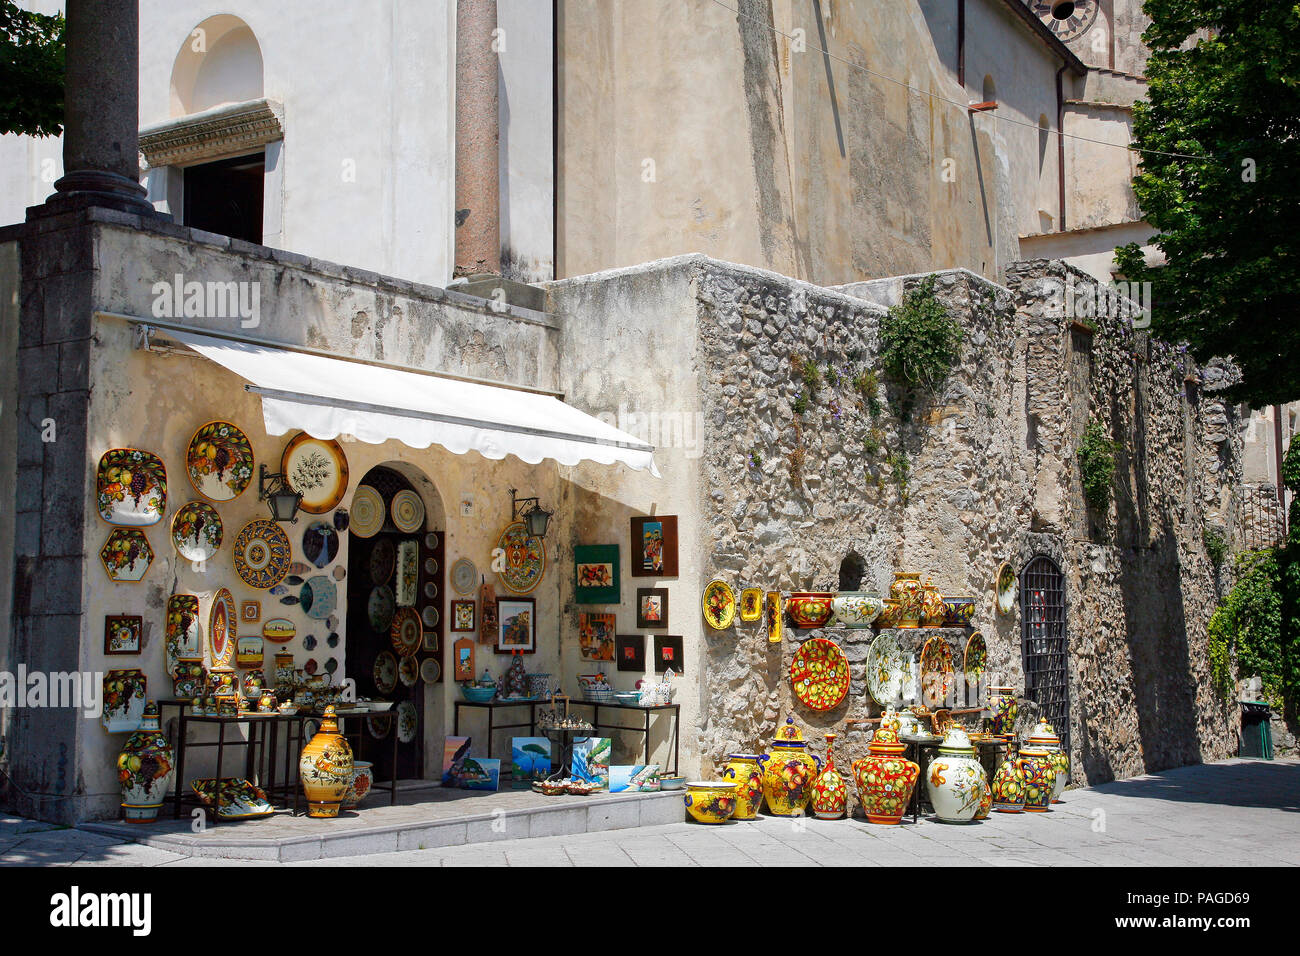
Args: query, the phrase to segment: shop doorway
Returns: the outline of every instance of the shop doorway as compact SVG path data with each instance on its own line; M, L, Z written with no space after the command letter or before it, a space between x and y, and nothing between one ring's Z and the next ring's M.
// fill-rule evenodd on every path
M1070 740L1068 666L1068 645L1064 577L1058 565L1046 555L1037 555L1026 564L1020 573L1020 603L1022 614L1022 649L1026 697L1038 703L1042 717L1052 725L1061 740L1063 750L1069 754Z
M443 613L445 524L441 500L431 482L418 470L403 464L375 466L359 481L349 519L346 673L355 679L359 695L394 702L392 720L368 719L361 755L375 764L376 779L420 779L441 768L425 766L426 739L441 740L443 727L444 629ZM398 740L396 768L393 764L393 734L412 734L409 741ZM418 641L413 648L402 640L418 631ZM415 722L412 728L408 719L413 709Z

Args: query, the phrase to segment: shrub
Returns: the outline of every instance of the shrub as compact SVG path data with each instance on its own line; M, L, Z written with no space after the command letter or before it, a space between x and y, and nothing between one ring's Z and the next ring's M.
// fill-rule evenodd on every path
M1090 418L1080 441L1077 455L1080 468L1084 495L1088 502L1099 510L1104 510L1109 503L1115 469L1115 455L1118 445L1110 440L1100 422Z
M934 276L929 276L904 296L900 304L890 308L880 327L880 358L885 371L897 382L908 387L919 387L932 392L938 389L959 359L963 335L961 326L934 296Z
M1203 528L1203 542L1208 556L1216 567L1221 566L1228 553L1229 548L1226 536L1216 527L1207 524Z

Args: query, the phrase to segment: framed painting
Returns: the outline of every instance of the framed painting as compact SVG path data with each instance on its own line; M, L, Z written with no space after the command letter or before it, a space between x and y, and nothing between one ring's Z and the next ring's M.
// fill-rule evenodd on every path
M620 602L619 551L618 545L579 545L574 548L575 572L575 601L580 604L612 604Z
M579 612L579 635L581 656L586 660L609 661L614 660L614 642L616 623L616 616L610 613Z
M677 516L671 515L631 518L631 542L632 552L630 568L633 577L678 576L678 547Z
M142 616L122 615L110 615L105 617L104 653L111 655L128 655L139 654L141 650L143 620Z
M474 680L475 676L475 642L469 638L463 638L454 642L453 646L454 668L454 680L458 682Z
M506 654L515 652L530 653L536 652L535 619L535 601L531 598L497 598L498 627L495 653Z
M451 605L451 632L472 632L476 630L476 603L472 600L452 600Z
M617 635L615 650L617 670L641 673L645 673L645 644L644 635L637 634L633 635Z
M671 668L675 673L680 674L684 673L683 650L683 641L682 636L654 635L654 671L661 673Z
M636 593L637 599L637 628L668 628L668 607L669 597L667 588L638 588Z

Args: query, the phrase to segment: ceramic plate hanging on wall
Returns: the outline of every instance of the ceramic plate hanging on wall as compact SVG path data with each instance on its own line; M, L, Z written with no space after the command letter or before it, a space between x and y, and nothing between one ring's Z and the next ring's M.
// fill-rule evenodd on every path
M762 616L763 594L760 588L751 587L742 589L739 605L739 617L744 622L751 622L759 620Z
M395 598L398 606L409 607L415 605L418 594L419 560L418 555L418 543L414 540L405 540L398 545L397 556Z
M417 683L419 676L419 664L418 659L414 656L400 658L398 669L399 681L406 687L412 687Z
M451 570L450 580L453 588L457 594L465 595L471 593L478 582L479 576L474 563L467 558L462 557L455 562Z
M176 550L181 557L192 562L202 562L212 559L219 549L223 538L223 524L216 509L205 502L195 500L184 505L175 513L171 526L171 537Z
M393 578L396 564L396 546L391 539L385 538L376 542L371 552L369 563L369 571L372 582L377 585L386 584Z
M213 668L229 668L234 654L237 637L237 610L233 596L227 588L220 588L214 597L209 616L209 634L210 654Z
M422 625L419 617L413 608L399 608L394 615L390 629L390 639L395 652L404 658L415 655L418 651L422 635Z
M764 606L764 617L769 643L777 644L781 642L783 637L783 626L781 593L777 591L767 591Z
M151 565L154 555L145 532L138 528L114 528L99 553L107 574L112 581L133 583L142 580Z
M370 538L381 530L385 522L386 512L382 496L378 490L371 486L363 484L356 489L352 499L349 526L353 534L363 538Z
M334 561L337 556L339 548L339 534L332 524L322 521L316 521L311 523L303 533L302 544L304 558L317 568L324 568Z
M735 595L728 583L716 578L708 584L704 590L702 598L702 606L704 617L710 627L720 630L730 627L734 620L736 609Z
M892 635L883 633L876 637L868 649L866 660L866 677L868 690L874 700L883 706L889 706L906 695L905 690L910 681L910 657L901 647Z
M425 511L423 501L417 493L409 489L404 489L395 493L392 499L390 510L393 523L399 530L405 533L412 533L421 529L424 523Z
M503 586L514 594L529 594L540 584L546 568L546 554L544 540L528 535L526 527L521 520L507 525L500 535L497 545L505 554L505 569L498 573Z
M97 475L97 491L99 512L102 519L114 525L141 527L153 525L162 519L166 508L167 496L167 480L165 467L160 459L150 452L131 448L118 448L107 451L100 459Z
M951 648L945 639L937 636L929 639L923 647L920 658L920 670L922 697L922 702L932 709L943 707L954 680L953 654Z
M848 661L838 644L825 638L813 638L803 644L795 655L790 667L790 675L795 695L807 706L813 710L822 711L833 709L843 701L848 692L850 682Z
M337 598L336 585L330 577L323 575L318 575L306 580L299 595L300 605L309 618L316 620L325 620L335 610Z
M1016 599L1017 581L1015 573L1010 564L1005 562L999 567L995 582L995 591L998 611L1006 616L1011 613Z
M396 718L398 738L400 743L408 743L415 738L418 725L418 715L414 704L409 701L403 701L398 705Z
M283 618L275 618L265 622L262 627L262 636L267 640L282 644L292 640L296 635L296 626L291 620Z
M395 689L397 681L398 663L393 654L387 651L382 651L376 658L374 662L372 672L375 685L380 694L389 694Z
M420 676L423 681L430 684L439 682L441 674L441 666L438 660L431 658L426 658L420 665Z
M392 590L385 585L372 589L368 598L367 613L370 625L373 630L381 633L389 630L395 610L395 601Z
M967 683L976 686L982 677L987 667L987 650L985 640L981 632L976 631L970 637L967 642L964 655L963 669Z
M346 457L339 443L333 440L315 438L301 431L286 446L282 455L281 470L292 489L303 495L300 509L310 514L322 514L331 510L342 500L348 486L349 474Z
M287 535L279 523L269 519L253 519L241 529L233 545L233 558L235 570L243 582L252 588L267 589L277 584L286 576L291 560L291 546Z
M237 426L225 421L213 421L199 427L192 438L186 454L187 474L195 490L208 500L225 501L233 499L243 492L251 482L254 471L254 455L248 438Z
M421 620L426 628L436 628L440 617L439 613L436 607L431 605L425 607L421 613Z

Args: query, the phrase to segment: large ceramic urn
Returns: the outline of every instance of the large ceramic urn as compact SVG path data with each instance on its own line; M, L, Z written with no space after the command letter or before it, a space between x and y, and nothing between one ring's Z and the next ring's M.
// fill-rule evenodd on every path
M734 792L735 808L731 818L738 820L752 820L757 818L763 802L763 773L761 755L734 753L728 756L728 760L720 775L723 781L733 782L737 785Z
M826 733L826 760L825 767L814 783L811 804L815 816L821 819L834 820L844 818L847 807L847 790L844 779L835 766L833 754L833 746L837 735L833 733Z
M147 823L155 820L163 803L174 774L175 762L174 753L160 727L159 709L155 702L149 700L145 707L139 729L130 735L117 759L118 777L122 792L123 819L132 823Z
M896 572L890 590L890 597L897 602L897 619L893 626L901 628L914 628L919 627L923 613L923 600L922 585L919 573Z
M986 774L976 755L976 751L965 731L954 725L948 731L928 767L927 791L938 821L949 823L967 823L972 821L979 810L986 786Z
M803 815L811 798L813 785L820 771L820 760L808 752L802 733L791 718L787 718L785 724L779 727L771 745L770 752L762 757L763 773L763 792L770 814L790 817Z
M1025 807L1025 777L1021 758L1009 753L1006 759L998 766L991 784L993 810L1004 813L1021 813Z
M1051 725L1042 719L1033 729L1026 741L1028 747L1048 751L1055 775L1050 803L1060 802L1059 798L1068 781L1069 769L1069 757L1061 748L1060 739Z
M1052 754L1047 749L1027 741L1020 751L1021 767L1025 780L1025 804L1024 808L1026 812L1048 812L1055 785L1056 772Z
M907 746L898 740L898 724L895 717L886 714L882 719L869 747L869 755L854 762L852 767L860 801L868 821L876 824L895 825L899 823L908 805L919 774L919 765L903 757Z
M338 815L340 804L352 784L354 767L352 751L346 739L339 733L334 705L329 705L325 709L320 729L302 751L299 760L299 771L308 804L308 817L331 818Z
M1018 704L1013 687L990 687L987 708L989 715L991 733L995 736L1008 736L1014 734L1015 722L1018 715Z

